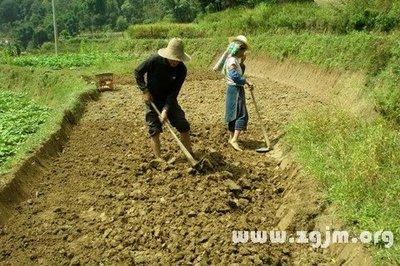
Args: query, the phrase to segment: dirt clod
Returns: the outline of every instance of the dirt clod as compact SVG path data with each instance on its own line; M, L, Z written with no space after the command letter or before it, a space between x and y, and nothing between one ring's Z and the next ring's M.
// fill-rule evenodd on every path
M232 180L227 180L226 179L225 184L228 188L231 191L236 192L240 192L242 190L241 186L240 186L235 182Z

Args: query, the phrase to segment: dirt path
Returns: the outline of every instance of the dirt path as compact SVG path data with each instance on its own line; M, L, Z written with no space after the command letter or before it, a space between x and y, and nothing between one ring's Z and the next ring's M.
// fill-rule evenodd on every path
M252 150L261 144L262 135L257 127L253 106L248 101L251 118L248 132L244 138L245 151L239 154L227 146L227 137L223 123L223 113L225 84L222 80L213 79L200 81L196 76L191 76L185 85L180 97L180 101L192 125L194 147L198 150L206 147L208 152L213 152L216 158L214 171L204 174L192 174L187 170L187 166L168 133L163 134L163 153L170 164L161 165L151 160L140 94L138 90L130 85L120 86L117 91L104 93L98 101L89 104L88 110L72 134L63 152L48 165L44 175L39 178L36 194L17 208L16 213L0 231L0 264L84 264L113 263L190 264L203 263L207 264L228 263L280 264L329 262L329 258L321 253L311 250L308 245L291 245L253 244L233 245L231 230L270 230L277 227L280 220L275 214L282 204L286 183L279 179L287 174L280 169L272 155L257 154ZM272 137L277 138L282 134L285 125L292 115L312 102L308 94L264 79L256 79L257 89L256 93ZM307 221L299 226L308 226Z

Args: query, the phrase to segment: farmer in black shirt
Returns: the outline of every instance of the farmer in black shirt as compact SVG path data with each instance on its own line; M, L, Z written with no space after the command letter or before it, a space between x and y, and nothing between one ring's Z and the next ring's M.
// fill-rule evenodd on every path
M182 142L191 154L192 152L189 132L191 127L185 117L185 113L178 104L177 98L187 73L187 69L183 62L191 59L186 53L185 54L182 40L177 38L172 38L167 47L159 50L157 55L152 56L137 67L134 74L138 85L143 93L144 100L146 104L146 121L149 127L149 134L152 140L152 148L156 157L161 158L159 134L162 132L162 124L168 119L172 125L180 132ZM152 100L162 114L158 116L154 109L149 105ZM145 82L145 74L147 74L147 79Z

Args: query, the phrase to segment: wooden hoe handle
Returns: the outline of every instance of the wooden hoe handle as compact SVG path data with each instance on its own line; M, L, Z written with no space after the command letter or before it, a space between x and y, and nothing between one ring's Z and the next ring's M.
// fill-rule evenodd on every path
M165 123L167 127L178 144L178 145L193 167L197 165L197 163L195 159L193 157L180 140L174 131L168 119L167 119L166 123ZM160 117L161 115L161 113L153 102L150 102L151 105Z
M259 121L262 130L265 142L268 148L271 149L271 144L267 134L267 132L260 113L258 107L253 91L254 90L250 90L251 95L255 108L256 112L260 122Z

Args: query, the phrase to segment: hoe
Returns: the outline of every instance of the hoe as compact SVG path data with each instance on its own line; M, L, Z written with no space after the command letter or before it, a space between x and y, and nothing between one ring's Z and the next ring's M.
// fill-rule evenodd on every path
M168 119L165 123L165 124L168 129L177 143L179 147L186 157L194 170L198 172L203 172L214 167L220 160L216 154L212 153L207 156L204 156L201 160L197 161L194 159L192 155L183 144L178 137L174 131L171 124L170 123ZM153 102L149 102L153 108L157 113L160 117L161 113L156 106Z
M255 108L262 131L266 147L261 147L257 149L256 148L256 152L261 153L265 153L273 149L272 148L272 147L269 139L267 133L265 126L263 123L262 118L260 114L256 100L254 94L253 90L250 90L251 95Z

